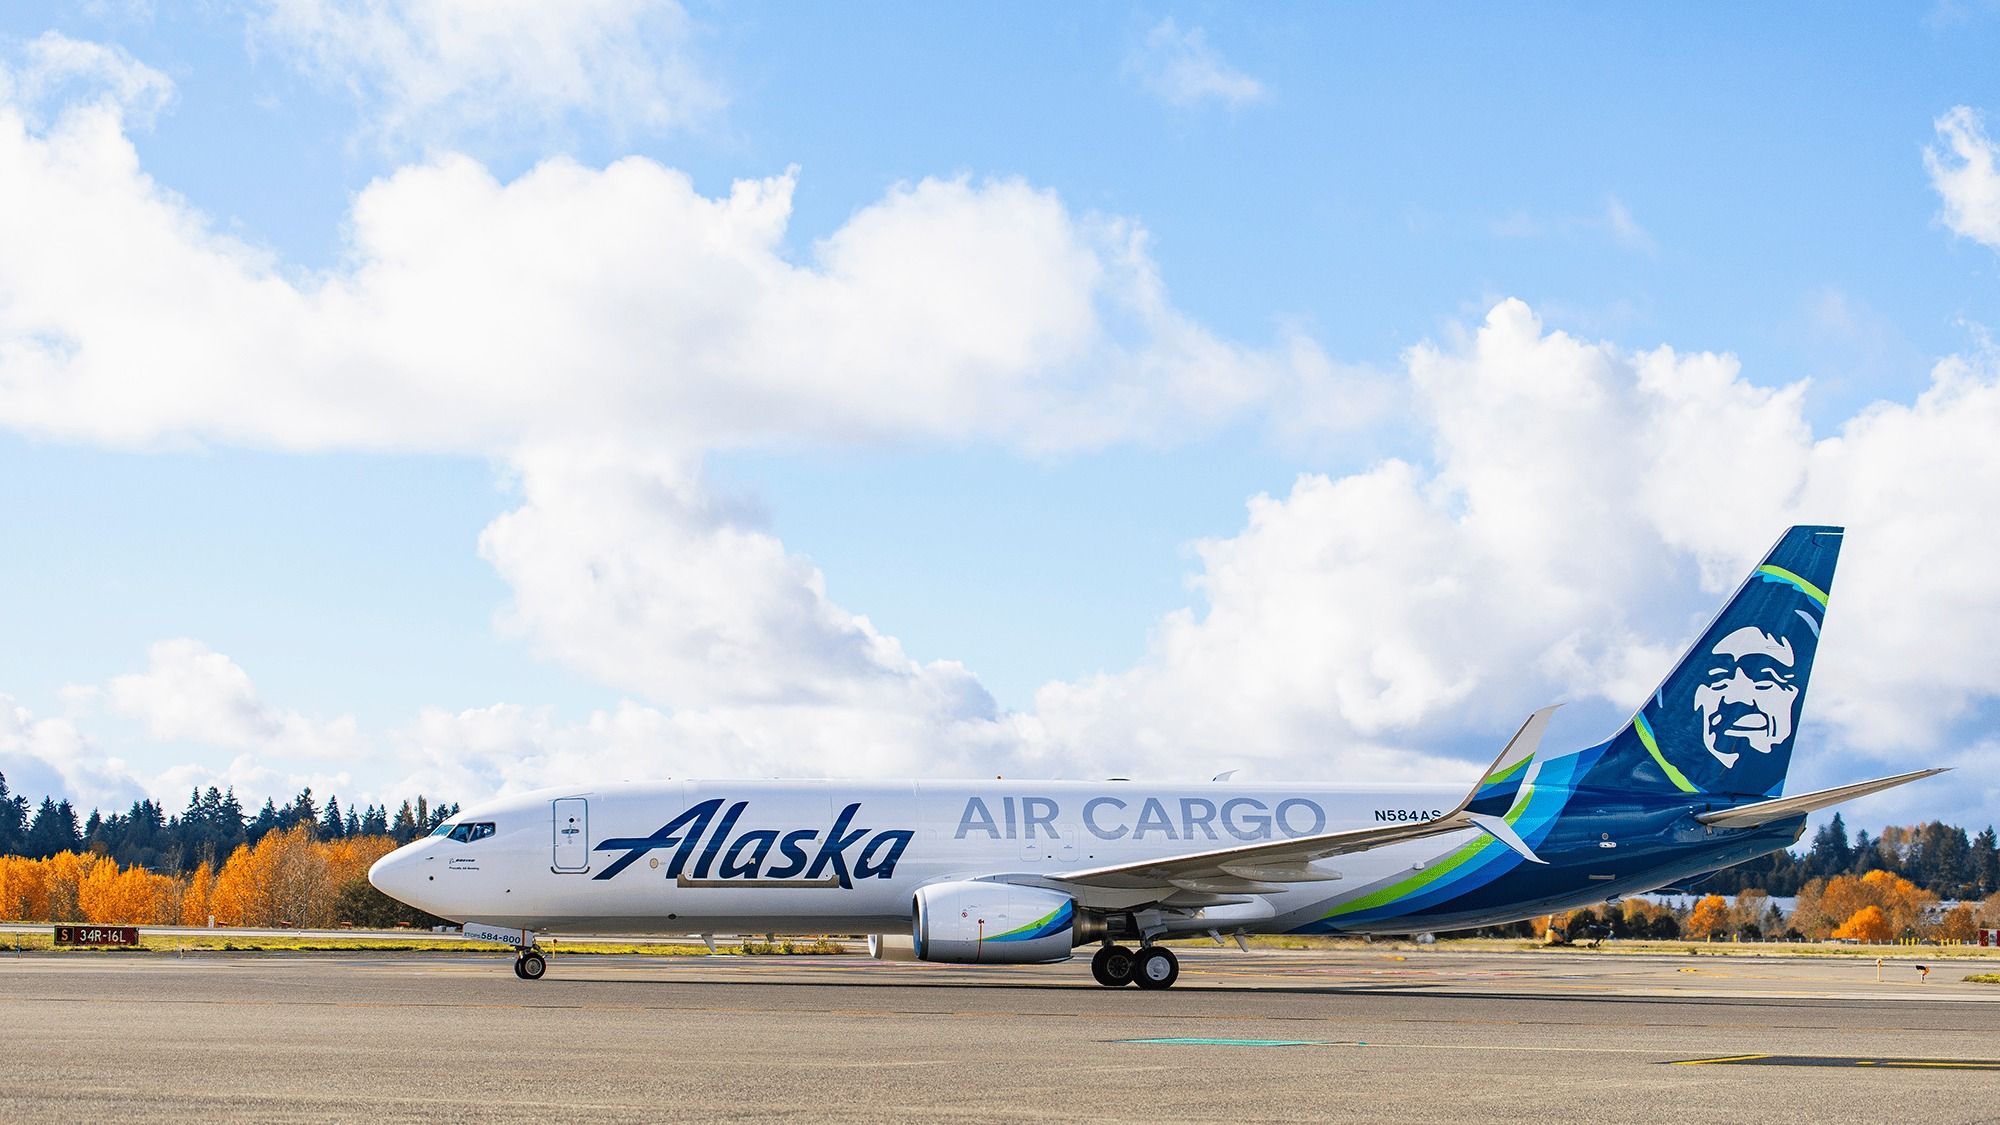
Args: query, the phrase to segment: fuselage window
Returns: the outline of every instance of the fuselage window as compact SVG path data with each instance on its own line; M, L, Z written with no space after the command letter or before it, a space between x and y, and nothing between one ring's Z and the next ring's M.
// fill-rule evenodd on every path
M467 822L451 827L448 834L452 840L460 842L472 842L495 835L496 825L492 822Z

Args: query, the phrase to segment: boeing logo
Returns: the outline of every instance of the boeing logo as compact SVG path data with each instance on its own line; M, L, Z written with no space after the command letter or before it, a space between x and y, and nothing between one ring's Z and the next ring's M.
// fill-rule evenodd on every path
M808 881L830 879L851 890L856 879L889 879L915 832L852 827L861 807L858 802L846 805L828 830L804 829L786 831L759 829L736 833L737 824L749 805L745 800L727 805L722 797L695 804L646 837L606 839L592 850L625 852L593 878L610 879L655 850L674 849L664 874L669 878L759 881L802 879ZM767 868L775 850L781 858Z

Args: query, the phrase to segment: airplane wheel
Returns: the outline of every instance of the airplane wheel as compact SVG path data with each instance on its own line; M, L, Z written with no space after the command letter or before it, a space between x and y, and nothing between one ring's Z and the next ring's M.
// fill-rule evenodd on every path
M538 980L545 974L547 966L545 957L539 953L531 951L525 953L517 960L515 968L516 975L526 980Z
M1179 970L1177 957L1169 950L1163 947L1151 947L1142 951L1137 962L1135 980L1142 989L1161 990L1171 987L1178 978Z
M1137 965L1135 956L1130 949L1114 945L1100 948L1092 958L1091 969L1093 976L1101 986L1117 988L1129 983L1134 979Z

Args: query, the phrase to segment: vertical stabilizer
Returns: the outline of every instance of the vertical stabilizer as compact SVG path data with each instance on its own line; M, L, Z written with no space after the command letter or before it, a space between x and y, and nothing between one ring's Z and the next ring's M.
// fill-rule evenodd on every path
M1709 794L1734 798L1775 796L1781 792L1802 712L1842 539L1841 527L1799 526L1790 528L1741 585L1701 636L1583 778L1582 784L1603 789Z

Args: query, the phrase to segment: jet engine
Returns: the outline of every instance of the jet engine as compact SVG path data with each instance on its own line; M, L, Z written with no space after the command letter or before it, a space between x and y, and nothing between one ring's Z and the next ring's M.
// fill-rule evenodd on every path
M956 963L1041 963L1067 960L1077 942L1078 913L1072 897L1052 890L993 882L961 881L934 884L920 888L914 896L913 932L916 957L924 961Z

